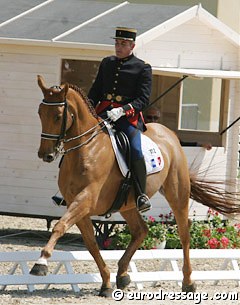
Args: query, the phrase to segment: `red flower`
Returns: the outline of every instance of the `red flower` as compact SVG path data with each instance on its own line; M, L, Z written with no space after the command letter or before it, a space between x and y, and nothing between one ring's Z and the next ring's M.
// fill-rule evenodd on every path
M226 228L217 228L217 232L220 233L225 233L226 232Z
M209 208L207 213L208 213L209 216L214 214L213 210Z
M203 231L203 235L209 238L211 237L211 230L209 229L204 229Z
M109 238L110 239L106 239L103 243L104 248L108 249L107 248L111 245L112 240Z
M215 238L213 238L207 241L209 242L207 243L208 245L211 249L215 249L219 247L219 241Z
M148 220L151 222L155 222L155 218L153 216L149 216Z
M229 244L229 239L227 237L223 236L220 241L222 245L223 248L227 248Z
M240 229L240 223L237 223L233 225L236 227L239 231Z

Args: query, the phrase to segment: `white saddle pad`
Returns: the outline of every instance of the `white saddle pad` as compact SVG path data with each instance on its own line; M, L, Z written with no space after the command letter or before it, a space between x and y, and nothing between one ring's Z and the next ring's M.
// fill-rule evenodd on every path
M142 150L145 160L146 165L147 175L152 174L158 172L162 170L164 166L164 160L162 156L161 152L155 142L154 142L148 137L142 134L141 135L141 142ZM123 176L126 176L128 169L127 165L122 155L119 150L110 124L105 123L110 136L110 137L112 144L116 157L119 167Z

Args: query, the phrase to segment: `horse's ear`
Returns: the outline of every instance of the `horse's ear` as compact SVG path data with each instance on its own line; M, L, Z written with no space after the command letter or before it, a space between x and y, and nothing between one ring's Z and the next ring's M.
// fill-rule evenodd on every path
M47 88L46 88L44 80L42 76L38 75L37 78L38 84L41 89L43 92L47 90Z
M69 84L67 83L65 83L63 88L65 96L65 98L69 89Z

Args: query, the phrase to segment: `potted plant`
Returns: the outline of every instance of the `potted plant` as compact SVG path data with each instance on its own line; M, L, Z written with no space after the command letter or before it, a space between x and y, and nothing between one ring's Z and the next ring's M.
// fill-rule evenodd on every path
M158 221L153 217L151 216L145 220L148 227L148 233L144 240L139 248L140 249L151 249L164 248L166 243L167 228L166 224L160 221ZM127 225L123 225L123 226L116 228L114 231L107 240L105 240L104 244L104 248L109 249L126 249L131 239L131 237L128 226Z
M193 249L212 249L240 248L240 224L238 223L233 224L228 220L223 220L219 214L209 209L208 214L208 221L197 221L193 218L190 230L190 248ZM168 215L160 215L156 218L151 216L147 217L144 217L149 230L147 235L138 249L151 249L164 248L173 249L182 248L178 232L178 228L173 215L171 211ZM131 240L131 236L127 225L122 225L114 229L114 230L110 236L104 243L104 249L126 249Z
M149 216L146 221L146 223L148 227L148 233L141 245L140 249L158 249L165 248L166 242L167 230L168 232L167 224L151 216Z

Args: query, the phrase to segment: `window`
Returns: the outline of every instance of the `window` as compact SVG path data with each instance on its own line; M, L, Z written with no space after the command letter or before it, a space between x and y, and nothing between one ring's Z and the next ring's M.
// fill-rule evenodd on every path
M182 99L180 105L180 112L179 129L186 130L194 130L203 131L218 132L219 130L220 107L221 101L221 91L222 83L221 79L212 78L194 79L189 78L184 80L182 88Z
M61 74L61 83L67 82L71 84L76 85L80 88L84 90L86 94L87 94L96 76L98 69L100 63L97 61L77 60L67 59L63 59L62 61Z

